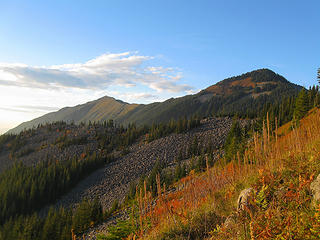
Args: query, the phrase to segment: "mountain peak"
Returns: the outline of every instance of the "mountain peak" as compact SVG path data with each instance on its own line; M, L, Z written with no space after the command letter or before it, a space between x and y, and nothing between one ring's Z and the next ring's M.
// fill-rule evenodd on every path
M203 90L204 93L210 93L216 96L229 96L236 93L242 92L247 93L251 93L255 97L254 93L260 93L259 96L260 96L262 92L269 93L273 89L274 89L281 83L291 84L282 76L276 73L271 70L266 68L261 68L263 69L259 69L249 72L245 73L241 75L228 78L221 81Z
M93 101L112 101L117 102L123 104L130 104L119 99L113 98L115 97L107 96L108 95L104 96L96 100Z

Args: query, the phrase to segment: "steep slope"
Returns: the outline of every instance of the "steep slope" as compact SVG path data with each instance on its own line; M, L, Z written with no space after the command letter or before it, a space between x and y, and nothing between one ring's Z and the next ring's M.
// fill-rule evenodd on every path
M255 136L251 146L249 145L244 157L239 157L237 161L226 162L222 159L216 162L214 166L199 174L192 172L173 186L172 190L167 186L163 186L157 197L153 199L151 208L141 207L140 211L141 227L129 228L135 224L131 218L116 225L118 232L130 229L127 233L129 240L138 237L145 240L170 239L205 239L209 240L240 239L319 239L320 235L319 223L320 219L319 195L320 166L319 162L320 124L320 110L316 108L301 120L299 126L292 128L287 132L286 125L280 129L281 137L275 132L269 135L266 130L259 136ZM105 235L96 239L110 239L110 228L106 229L102 227L89 232L98 236L98 231ZM143 197L137 196L138 201L143 202ZM85 239L93 239L89 237Z
M237 114L243 116L255 116L263 107L267 103L273 103L280 100L282 97L295 95L302 87L291 83L281 76L268 69L261 69L238 76L229 78L207 88L196 94L177 98L172 98L160 103L160 102L145 105L143 104L130 104L108 97L104 97L95 101L73 107L64 108L56 112L50 113L38 118L22 124L15 128L9 131L9 133L17 133L24 129L31 128L41 123L59 121L73 121L76 123L92 121L101 121L111 119L115 120L118 124L126 124L134 122L139 125L156 123L161 122L166 122L172 119L177 119L183 117L189 117L195 114L202 116L215 115L230 115Z
M115 199L122 200L128 192L129 186L131 182L138 181L141 176L148 175L158 160L166 166L171 166L176 164L176 159L180 152L186 153L187 149L191 147L190 141L196 137L203 147L213 146L216 148L223 146L226 137L232 123L232 118L225 118L216 118L203 120L200 126L188 132L180 134L175 133L170 135L153 141L149 143L137 143L130 146L128 155L121 156L113 163L105 165L103 169L99 169L93 173L87 178L82 181L71 191L60 199L56 205L67 207L71 204L79 203L83 199L89 199L93 200L98 197L100 202L104 208L110 207ZM219 152L214 152L214 157L217 158ZM245 123L248 122L244 120L241 122Z

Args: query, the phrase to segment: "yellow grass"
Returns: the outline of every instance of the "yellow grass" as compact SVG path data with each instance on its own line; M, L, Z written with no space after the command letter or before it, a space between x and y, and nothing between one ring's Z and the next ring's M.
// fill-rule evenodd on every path
M242 189L254 184L257 178L263 178L264 172L269 172L280 171L285 168L285 163L297 156L313 153L315 157L319 157L319 152L316 148L320 146L320 110L314 109L301 121L299 126L290 131L288 129L289 124L277 129L277 134L271 132L269 126L269 119L267 119L265 128L263 128L262 135L254 134L253 141L244 154L243 158L237 156L235 161L226 164L222 159L212 168L207 168L207 172L196 175L193 171L186 177L181 180L177 185L181 190L168 194L164 194L163 191L159 191L159 199L156 205L147 215L151 218L152 228L139 237L142 239L160 239L162 233L170 231L175 228L183 226L192 226L196 212L204 207L209 211L213 211L225 217L236 210L236 199ZM253 223L249 223L252 224L247 228L254 228ZM281 134L285 135L277 137Z

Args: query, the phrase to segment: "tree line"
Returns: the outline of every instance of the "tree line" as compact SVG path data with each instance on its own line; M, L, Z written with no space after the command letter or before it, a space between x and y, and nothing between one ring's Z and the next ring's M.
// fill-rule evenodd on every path
M150 142L154 140L168 135L172 133L182 133L190 130L200 125L200 120L197 116L193 116L189 119L186 118L188 117L184 117L177 120L172 119L167 123L162 123L156 124L154 123L149 130L146 138L147 142Z
M70 190L82 179L96 169L113 160L111 157L107 157L97 156L95 152L94 153L81 160L75 158L67 161L54 161L54 160L42 162L35 166L26 166L22 163L15 163L12 167L5 171L0 176L0 223L2 224L9 219L21 215L26 215L40 209L48 204L54 203L56 199Z
M90 227L95 225L103 220L103 211L101 205L97 199L93 201L84 200L74 210L62 208L55 210L52 206L49 210L45 218L41 217L35 213L28 215L20 215L15 218L11 218L4 224L0 226L0 240L16 239L31 240L69 240L76 236L81 237L82 233Z

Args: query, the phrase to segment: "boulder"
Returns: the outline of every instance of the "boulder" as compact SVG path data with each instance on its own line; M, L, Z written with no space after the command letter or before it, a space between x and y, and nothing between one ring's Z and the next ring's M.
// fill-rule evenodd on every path
M315 180L310 184L310 188L313 196L313 204L316 204L319 200L320 202L320 173Z
M238 211L242 211L246 209L245 208L250 206L250 202L253 198L254 190L252 188L249 188L242 190L238 198L237 205L237 209Z

